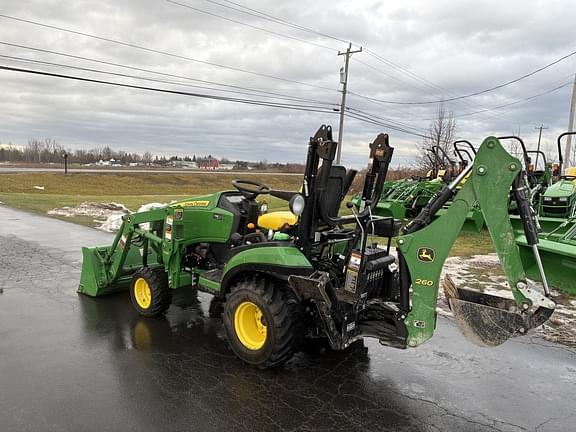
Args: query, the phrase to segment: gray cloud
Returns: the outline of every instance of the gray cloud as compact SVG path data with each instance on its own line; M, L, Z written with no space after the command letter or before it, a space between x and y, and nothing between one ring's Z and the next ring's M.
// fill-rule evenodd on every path
M373 98L406 101L433 100L476 91L513 78L541 66L573 50L574 32L570 24L576 19L576 12L569 1L419 1L400 2L364 1L292 1L276 5L260 0L243 4L323 32L364 44L373 51L434 84L425 83L374 59L365 53L355 55L351 63L350 90ZM51 137L70 147L91 147L108 145L129 151L151 151L158 154L210 154L232 158L303 161L307 139L322 122L331 124L337 129L338 114L307 113L213 101L41 77L23 75L1 71L0 142L24 143L32 137ZM343 61L335 52L251 29L159 0L92 1L40 0L24 2L3 2L0 13L74 29L181 55L332 89L327 90L206 65L0 18L0 40L193 78L267 90L295 97L338 103L338 73ZM520 131L528 143L533 144L537 136L534 126L542 122L549 126L543 141L552 148L555 136L566 127L571 87L567 87L533 101L470 116L458 117L458 136L478 142L485 136ZM576 69L576 59L570 59L519 83L488 94L448 104L457 116L513 102L570 81ZM368 142L380 132L389 132L396 149L396 164L410 163L420 138L349 118L345 127L344 161L357 165L365 164ZM437 107L386 105L350 95L349 106L424 131ZM190 6L341 50L346 44L277 25L199 0L180 0ZM1 54L157 78L158 76L0 45ZM106 77L119 82L217 94L225 93L189 87L202 84L175 78L163 78L183 85L163 84L117 77ZM46 66L27 66L102 79L102 75ZM0 63L22 67L24 63L1 59Z

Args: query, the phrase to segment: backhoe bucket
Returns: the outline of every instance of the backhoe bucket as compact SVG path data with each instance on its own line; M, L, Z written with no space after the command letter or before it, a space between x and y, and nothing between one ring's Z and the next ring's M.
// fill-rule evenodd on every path
M553 314L553 309L539 307L533 312L523 312L514 300L456 287L450 277L446 276L444 280L444 290L446 298L455 318L458 328L467 339L478 346L491 347L500 345L512 337L524 335L530 330L543 324Z

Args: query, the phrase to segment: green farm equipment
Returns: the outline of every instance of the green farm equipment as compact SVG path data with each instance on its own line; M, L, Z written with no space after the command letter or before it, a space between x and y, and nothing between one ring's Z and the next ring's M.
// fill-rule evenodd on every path
M453 172L457 175L467 168L467 166L473 162L476 150L472 144L467 140L458 140L453 143L454 153L459 159L458 164L452 161ZM480 232L484 226L484 218L482 212L477 204L474 204L469 210L462 228L465 231ZM452 200L450 200L445 203L443 207L436 212L435 217L438 218L442 217L448 210L452 204ZM461 183L457 186L457 190L459 190L467 180L467 177L463 177Z
M576 132L567 132L560 135L557 140L559 163L556 169L558 179L554 184L548 187L541 197L539 208L539 215L542 217L547 217L564 219L568 218L573 214L576 207L576 167L568 167L564 175L562 175L563 165L563 159L561 145L562 138L569 135L576 135Z
M408 178L410 179L399 180L382 195L374 210L374 215L385 217L392 217L400 220L413 217L417 215L435 193L442 189L443 183L442 179L436 178L430 180L418 178ZM354 200L355 204L359 205L361 201L360 196L356 196Z
M576 135L576 132L567 132L560 135L557 140L559 162L557 166L548 165L545 161L546 171L542 176L547 181L553 175L558 180L554 183L541 188L538 201L538 222L540 227L538 248L540 252L542 261L546 267L550 285L569 293L576 295L576 167L569 167L563 175L563 161L561 145L562 138L568 135ZM511 216L512 223L516 228L517 241L520 248L521 256L528 276L536 280L540 279L536 261L530 251L518 217Z
M434 146L427 150L425 154L430 161L432 167L424 177L416 176L400 180L389 182L385 182L380 198L373 211L374 215L384 217L391 217L399 220L410 219L416 216L434 195L441 190L444 185L454 175L454 164L447 166L445 163L446 159L445 154L442 150L439 146ZM359 193L351 200L358 209L361 203L361 197ZM444 155L438 155L441 151ZM449 158L447 160L451 162Z
M447 278L444 285L448 302L463 333L481 346L494 346L544 323L556 308L544 282L544 290L527 280L507 212L509 189L513 187L529 242L537 242L535 223L527 195L523 193L525 174L519 161L508 154L493 136L486 139L471 163L449 184L444 185L413 220L400 231L400 223L395 218L374 216L393 152L388 135L380 134L370 145L370 165L364 183L359 210L348 202L351 215L341 216L339 212L356 172L334 164L337 146L330 127L322 126L309 141L302 192L275 190L259 182L234 180L235 190L194 197L158 209L127 215L111 247L83 248L84 260L79 291L92 297L128 288L136 310L147 317L165 312L170 304L171 294L175 289L200 290L212 294L211 315L222 315L224 330L231 349L243 361L261 367L276 367L291 358L305 338L323 338L337 351L364 337L374 337L383 345L399 348L415 347L432 337L436 324L436 305L442 267L472 205L479 203L512 292L512 300L457 287ZM288 201L291 214L261 214L257 196L269 195ZM389 246L376 243L380 238L396 239L397 255L392 254ZM453 203L443 217L433 220L434 214L450 199ZM457 192L463 178L469 179Z

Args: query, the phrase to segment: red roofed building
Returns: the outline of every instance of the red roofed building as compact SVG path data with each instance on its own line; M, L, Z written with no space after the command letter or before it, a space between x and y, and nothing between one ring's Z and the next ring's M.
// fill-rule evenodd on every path
M210 157L202 159L197 159L197 165L199 169L210 170L215 170L220 168L220 164L218 160L214 158Z

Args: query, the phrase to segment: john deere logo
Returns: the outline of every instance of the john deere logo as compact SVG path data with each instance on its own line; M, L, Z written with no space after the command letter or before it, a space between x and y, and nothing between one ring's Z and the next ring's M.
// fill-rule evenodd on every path
M180 206L185 207L205 207L209 206L210 202L211 201L188 201L184 202L179 202L174 204Z
M423 262L433 262L435 258L435 252L432 248L422 247L418 249L418 255L417 253L418 260L422 261Z

